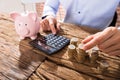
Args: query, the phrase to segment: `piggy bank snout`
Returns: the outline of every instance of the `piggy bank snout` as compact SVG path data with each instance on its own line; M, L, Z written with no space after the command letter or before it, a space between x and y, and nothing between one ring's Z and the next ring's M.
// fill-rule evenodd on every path
M29 29L26 28L28 27L25 27L21 25L22 26L15 26L16 30L16 31L20 36L24 36L29 34L30 33Z

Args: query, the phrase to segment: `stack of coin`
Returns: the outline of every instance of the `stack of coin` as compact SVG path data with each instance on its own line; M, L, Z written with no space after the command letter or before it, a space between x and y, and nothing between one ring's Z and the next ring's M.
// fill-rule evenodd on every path
M91 64L95 64L99 56L98 51L99 50L92 49L92 51L89 56L90 58L90 62Z
M99 65L97 68L99 73L104 74L102 73L107 72L109 65L109 63L104 60L103 60L99 62L98 61Z
M85 61L87 53L81 48L82 43L81 45L80 43L77 49L77 57L74 58L78 61L76 62L83 63Z
M71 45L68 46L68 50L67 50L69 58L70 59L74 59L74 57L77 52L76 51L76 47L75 46L71 44Z
M78 38L73 37L70 42L70 44L72 44L76 46L77 48Z

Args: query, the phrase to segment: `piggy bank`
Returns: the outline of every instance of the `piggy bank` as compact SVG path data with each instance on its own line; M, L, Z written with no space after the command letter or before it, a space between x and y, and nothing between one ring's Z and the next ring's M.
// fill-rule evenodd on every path
M20 37L20 40L26 38L24 37L29 37L33 40L37 38L37 34L39 31L40 27L40 23L38 17L36 13L28 12L30 13L26 13L22 14L24 13L20 13L12 12L14 13L10 13L10 17L14 20L15 28L16 31Z

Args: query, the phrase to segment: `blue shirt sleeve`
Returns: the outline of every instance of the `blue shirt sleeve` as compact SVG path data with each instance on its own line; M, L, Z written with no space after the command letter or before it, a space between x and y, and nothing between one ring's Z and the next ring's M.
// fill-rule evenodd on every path
M55 17L58 10L59 4L60 4L59 0L46 0L46 1L43 12L43 16L50 15L54 16Z

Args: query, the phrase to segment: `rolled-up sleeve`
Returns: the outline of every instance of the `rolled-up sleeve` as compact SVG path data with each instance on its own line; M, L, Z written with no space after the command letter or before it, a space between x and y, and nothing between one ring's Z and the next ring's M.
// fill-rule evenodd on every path
M46 0L46 1L43 12L43 16L50 15L56 16L56 14L58 10L59 4L60 4L59 0Z

